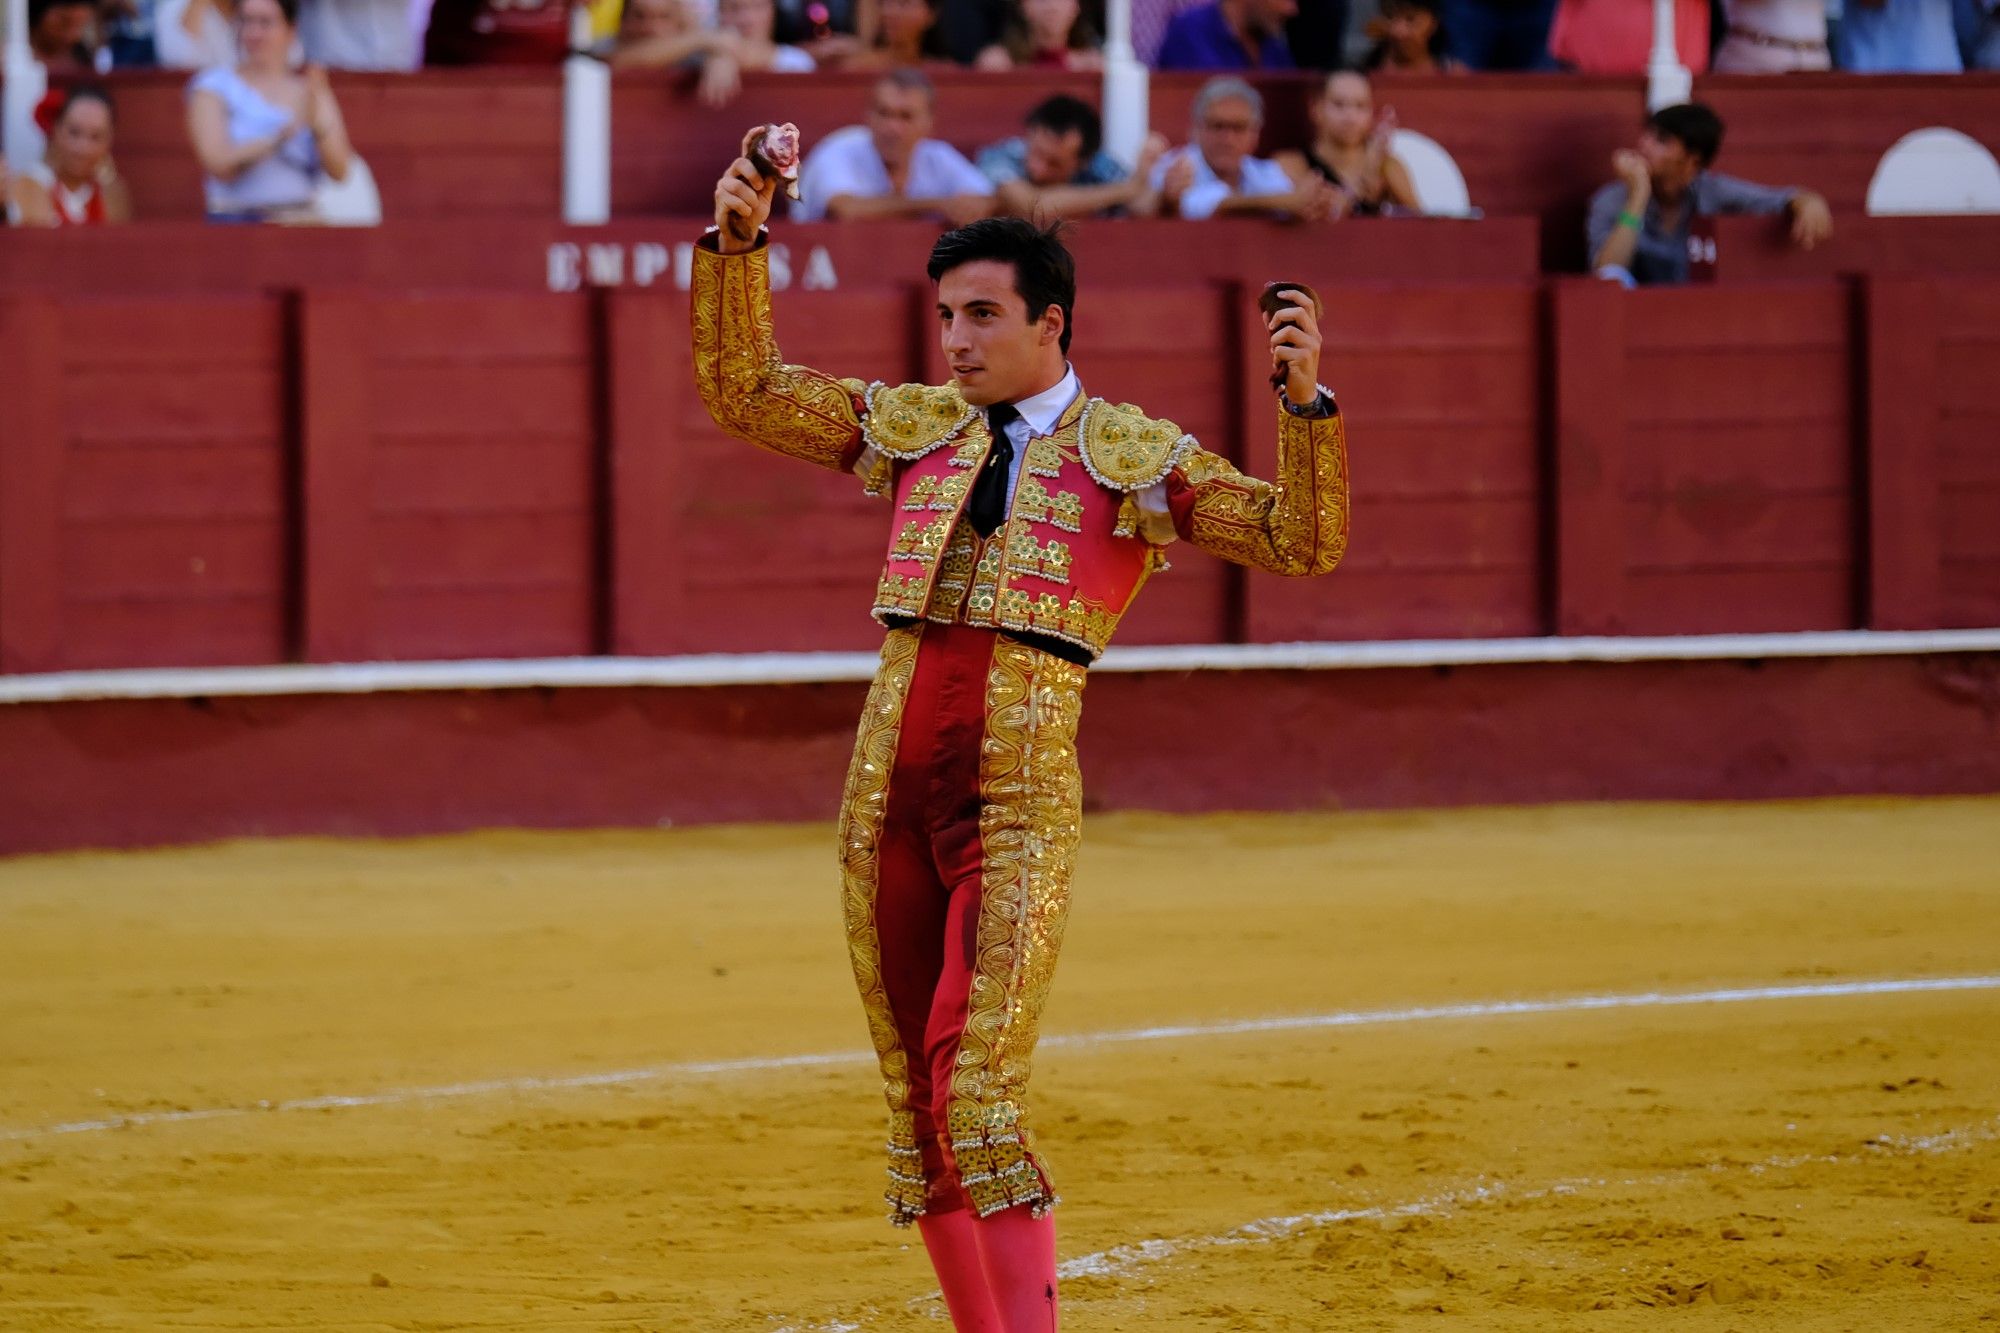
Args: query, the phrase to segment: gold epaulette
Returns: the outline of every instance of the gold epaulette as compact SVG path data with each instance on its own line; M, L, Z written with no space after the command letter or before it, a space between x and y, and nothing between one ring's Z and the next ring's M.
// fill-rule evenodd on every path
M917 460L958 435L962 428L979 415L977 410L966 403L955 385L933 386L913 383L889 387L878 382L867 389L863 431L866 442L890 457L904 461Z
M1086 406L1081 432L1083 462L1094 479L1111 489L1128 492L1143 489L1159 482L1197 448L1197 441L1169 420L1149 418L1135 404L1113 404L1093 397Z

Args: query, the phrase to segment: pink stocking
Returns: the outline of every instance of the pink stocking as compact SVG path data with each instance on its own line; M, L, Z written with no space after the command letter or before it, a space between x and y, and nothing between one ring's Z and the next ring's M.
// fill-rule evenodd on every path
M979 1255L999 1318L998 1328L1004 1333L1056 1333L1058 1322L1055 1228L1052 1214L1036 1218L1028 1206L1015 1206L975 1222Z
M981 1254L972 1213L961 1209L924 1214L917 1223L942 1291L943 1297L957 1333L1004 1333L1005 1327L997 1315L981 1261Z

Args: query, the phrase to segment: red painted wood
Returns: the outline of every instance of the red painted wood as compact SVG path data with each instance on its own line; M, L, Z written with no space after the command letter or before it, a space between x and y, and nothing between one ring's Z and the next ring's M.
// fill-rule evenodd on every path
M1717 632L1761 620L1794 628L1853 627L1860 564L1850 291L1839 281L1700 290L1691 288L1625 294L1628 348L1622 397L1628 432L1622 520L1630 571L1648 575L1642 592L1637 583L1625 623L1633 632ZM1694 593L1682 594L1667 586L1678 573L1693 578ZM1776 583L1761 574L1777 566L1795 571L1791 579ZM1825 585L1806 593L1798 585L1808 569Z
M615 654L670 654L685 651L697 639L687 604L688 581L680 564L680 527L670 518L688 470L677 460L678 415L696 394L689 356L686 309L681 301L650 293L614 293L609 300L609 443L611 476L610 647Z
M1939 541L1943 565L1939 595L1939 620L1950 626L2000 625L2000 484L2000 383L1991 368L2000 362L2000 280L1980 279L1937 283L1935 290L1939 354L1935 368L1937 468L1942 494Z
M302 299L300 344L302 407L300 643L305 661L362 661L373 655L371 557L372 435L376 390L371 338L379 322L376 301L362 296L312 291Z
M1253 574L1247 586L1250 637L1261 640L1538 633L1542 629L1539 479L1540 424L1536 294L1529 286L1408 288L1372 285L1335 294L1325 324L1322 378L1334 389L1349 420L1354 532L1342 570L1327 579L1294 581ZM1251 398L1250 455L1268 477L1275 466L1273 411L1267 389ZM1269 366L1260 326L1258 351L1245 357L1246 377L1258 356L1259 385Z
M51 301L30 298L0 300L0 402L5 402L8 425L0 452L0 672L51 670L63 666L61 602L61 496L64 483L65 445L63 432L61 316Z
M1882 629L1920 628L1940 624L1941 569L1937 354L1940 340L1937 290L1930 282L1874 278L1865 287L1865 333L1868 374L1867 439L1868 625Z
M333 74L333 86L354 144L378 182L388 218L555 218L560 206L561 98L559 76L554 70L451 70L405 75ZM106 81L118 106L117 161L132 191L136 217L145 220L202 217L201 179L185 131L185 71L114 72Z
M1786 218L1721 218L1713 220L1718 250L1717 277L1723 283L1833 276L1846 273L1892 274L1993 273L2000 271L2000 217L1985 215L1922 217L1872 217L1845 211L1837 219L1832 241L1805 252L1792 245Z
M1990 655L1297 672L1209 672L1093 677L1081 737L1085 787L1093 810L1329 809L1616 799L1770 799L1872 793L1988 793L2000 785L2000 749L1990 738L2000 676ZM852 684L722 689L591 689L98 702L0 707L0 853L172 843L267 834L400 835L497 826L557 827L832 818L865 687ZM1173 718L1228 718L1227 726L1163 726Z
M1724 172L1772 184L1807 186L1827 196L1837 217L1860 214L1876 164L1903 134L1939 124L1958 129L2000 154L2000 75L1985 73L1945 77L1802 74L1755 78L1720 76L1697 79L1694 97L1714 107L1726 125L1724 145L1716 165Z
M1625 293L1609 283L1583 280L1555 283L1553 340L1556 425L1554 459L1554 627L1559 634L1621 633L1629 624L1626 541L1621 502L1625 489L1628 370L1628 304Z

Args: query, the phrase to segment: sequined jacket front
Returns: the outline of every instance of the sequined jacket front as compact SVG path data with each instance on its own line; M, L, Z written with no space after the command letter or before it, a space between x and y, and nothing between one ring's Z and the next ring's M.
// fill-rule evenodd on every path
M1279 411L1279 480L1273 484L1246 476L1168 421L1146 417L1138 408L1078 395L1050 435L1029 439L1005 521L985 540L962 518L973 479L991 444L984 414L964 401L954 385L871 385L783 363L773 335L766 249L723 257L710 239L696 247L692 278L692 347L698 389L714 420L728 433L775 452L858 474L869 492L891 496L896 509L873 610L878 619L908 616L1047 635L1100 655L1147 576L1165 565L1164 546L1178 537L1225 559L1287 575L1321 574L1335 567L1345 548L1348 514L1344 430L1339 414L1307 419Z

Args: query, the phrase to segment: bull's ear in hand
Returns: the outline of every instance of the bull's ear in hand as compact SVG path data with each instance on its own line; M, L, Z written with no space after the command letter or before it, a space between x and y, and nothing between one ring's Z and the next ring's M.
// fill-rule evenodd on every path
M742 153L762 175L783 185L787 196L795 200L800 197L799 174L801 158L799 129L793 123L759 125L746 134Z

